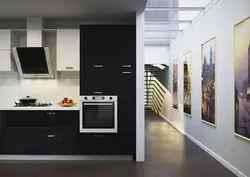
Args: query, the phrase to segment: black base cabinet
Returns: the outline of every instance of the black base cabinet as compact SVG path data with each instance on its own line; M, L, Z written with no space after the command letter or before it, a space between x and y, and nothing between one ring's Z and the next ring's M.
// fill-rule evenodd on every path
M10 128L5 131L4 136L1 140L2 144L0 148L1 155L2 154L25 155L61 155L59 154L66 155L72 155L78 153L78 148L77 141L75 141L77 135L75 129L54 129L36 128L29 128L24 130L23 128L17 129L19 128Z
M31 155L42 155L49 154L60 155L58 154L67 155L79 153L77 140L79 133L78 124L79 126L79 111L6 111L0 113L0 154Z
M83 147L84 154L93 155L134 155L134 144L130 142L133 141L133 134L110 134L104 133L106 134L86 134L82 135L84 138L84 149Z
M135 149L135 144L130 142L135 142L135 134L130 132L121 134L100 134L84 133L86 134L79 133L79 111L0 111L0 154L19 155L134 155Z

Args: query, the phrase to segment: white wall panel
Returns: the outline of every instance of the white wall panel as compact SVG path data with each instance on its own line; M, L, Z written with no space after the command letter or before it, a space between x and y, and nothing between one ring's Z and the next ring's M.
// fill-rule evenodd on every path
M169 59L170 55L169 51L169 47L167 46L145 46L145 64L165 64L169 65L170 60Z
M174 122L176 126L185 131L222 158L247 176L250 176L250 143L244 140L234 136L234 118L233 114L234 104L233 98L234 88L233 82L234 74L234 25L245 18L250 16L250 10L249 12L250 0L220 0L216 5L186 31L177 39L171 43L170 52L171 60L177 58L179 62L178 81L179 81L178 98L180 110L176 111L172 110L164 115L169 115L169 119ZM216 111L217 127L215 128L201 122L200 118L201 114L201 45L202 43L215 36L216 38L216 77ZM192 118L188 117L183 114L182 106L183 102L183 54L192 49ZM172 65L169 71L169 85L172 91ZM240 177L245 175L238 173ZM172 104L170 100L168 104Z

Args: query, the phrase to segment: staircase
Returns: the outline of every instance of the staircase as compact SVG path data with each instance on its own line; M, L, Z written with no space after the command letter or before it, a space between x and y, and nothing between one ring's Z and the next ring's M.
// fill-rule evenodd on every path
M152 65L145 65L145 71L144 78L145 83L144 90L144 100L145 110L148 111L153 111L157 113L158 113L161 111L165 93L165 89L163 85L159 83L159 82L155 76L156 76L156 73L161 71L159 68L155 67Z
M146 109L149 109L150 107L151 100L152 94L152 90L153 76L151 72L149 71L151 70L145 69L145 74L144 76L145 80L144 78L145 83L144 90L144 104Z

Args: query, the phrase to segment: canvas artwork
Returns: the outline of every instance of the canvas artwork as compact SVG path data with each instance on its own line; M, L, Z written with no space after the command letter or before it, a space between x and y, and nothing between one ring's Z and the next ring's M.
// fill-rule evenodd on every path
M213 38L208 41L203 44L202 43L201 52L202 50L201 59L202 68L201 77L201 92L202 96L201 101L201 117L202 121L209 124L214 126L216 125L215 112L215 46L216 42L215 38Z
M192 72L191 68L192 52L190 51L185 54L184 55L183 67L184 69L184 81L183 86L184 84L183 97L183 107L184 113L190 116L192 115L192 94L191 96L192 91L191 84Z
M234 124L235 128L235 134L241 137L250 141L250 17L249 17L235 26L235 34L234 39L235 37L234 50L235 56L234 60L235 72L235 84L234 82L235 87L234 94L235 92L234 100L234 104L235 114L234 118L235 118Z
M178 61L177 59L173 61L173 94L172 92L173 100L173 108L178 110Z

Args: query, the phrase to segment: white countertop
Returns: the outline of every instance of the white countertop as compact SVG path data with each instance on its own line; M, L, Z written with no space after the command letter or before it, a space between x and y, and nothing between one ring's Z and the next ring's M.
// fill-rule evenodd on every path
M78 103L77 105L69 107L63 107L58 105L54 105L45 107L22 107L6 106L0 106L0 110L39 110L37 111L42 110L40 111L45 110L62 110L60 111L66 110L70 111L71 110L80 110L80 106Z

